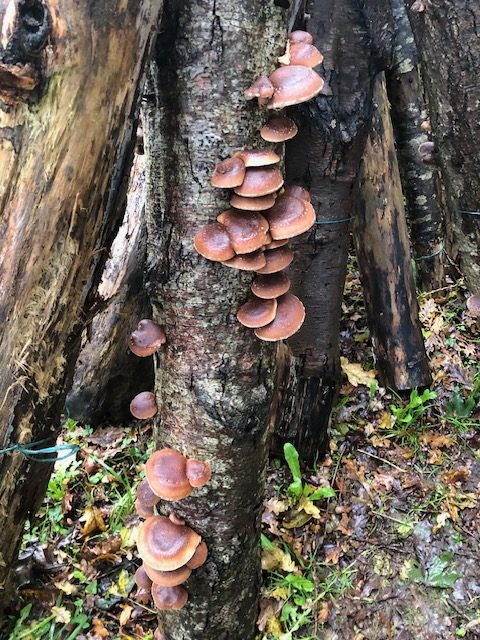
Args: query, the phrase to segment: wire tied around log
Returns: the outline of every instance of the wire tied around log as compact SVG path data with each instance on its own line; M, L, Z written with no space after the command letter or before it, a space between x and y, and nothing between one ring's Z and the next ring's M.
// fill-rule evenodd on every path
M480 211L471 211L459 210L459 213L462 214L467 215L480 216Z
M347 222L353 220L352 216L344 218L335 220L317 220L314 225L334 224Z
M51 438L47 438L42 440L25 444L16 443L10 446L0 450L0 455L11 452L19 452L29 460L36 462L52 463L61 460L65 459L77 453L81 448L75 444L66 444L43 447L40 446L47 443ZM57 453L65 452L58 457Z
M421 256L418 256L414 257L415 261L421 261L430 259L435 257L442 253L444 250L444 245L443 241L440 245L439 249L438 249L434 252L430 254Z

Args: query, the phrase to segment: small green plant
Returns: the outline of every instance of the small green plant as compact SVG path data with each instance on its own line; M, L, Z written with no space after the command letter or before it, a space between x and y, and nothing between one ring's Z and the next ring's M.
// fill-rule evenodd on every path
M306 498L310 501L314 501L331 497L335 497L335 493L331 486L325 486L316 488L309 484L304 484L302 478L298 453L294 446L290 443L284 444L284 452L285 458L293 478L287 489L287 493L294 501L298 501L302 497Z
M395 419L396 424L403 426L409 426L416 423L431 406L430 402L438 397L437 396L436 392L426 389L420 395L417 389L413 389L410 394L410 397L408 403L404 405L390 404L390 410Z

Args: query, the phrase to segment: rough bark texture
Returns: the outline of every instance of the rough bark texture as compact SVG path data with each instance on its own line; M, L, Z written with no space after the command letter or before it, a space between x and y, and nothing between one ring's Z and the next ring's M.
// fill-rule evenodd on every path
M410 12L410 18L422 63L423 74L431 117L433 133L446 190L448 207L447 229L450 255L457 261L471 291L480 291L480 217L479 213L480 191L480 155L477 148L480 134L480 40L478 29L480 22L480 4L471 0L436 0L426 4L425 10L419 13ZM412 1L408 0L407 5L411 7Z
M427 120L428 116L423 93L423 84L419 72L417 51L406 9L403 0L391 0L395 19L396 28L393 65L386 75L387 94L390 102L391 118L394 130L401 179L406 202L406 211L410 229L410 236L416 263L417 282L420 288L425 290L440 288L444 283L443 225L444 215L442 206L441 185L438 169L434 166L423 162L418 151L419 145L427 141L429 136L421 129L421 124Z
M144 213L145 201L145 164L143 155L136 155L132 168L127 195L127 205L123 221L113 244L98 290L102 310L96 314L90 326L84 331L81 351L76 362L73 382L65 403L65 412L68 417L94 425L105 420L117 424L130 419L129 402L137 393L153 387L153 358L140 358L131 353L127 345L128 337L140 319L151 317L151 308L144 289L143 277L146 255L146 226Z
M0 60L18 75L26 67L35 69L36 88L27 95L0 79L1 106L0 117L0 353L0 447L48 438L54 443L61 411L79 346L87 305L104 263L115 224L116 201L127 161L138 81L154 27L158 19L160 0L145 0L136 2L52 0L23 2L0 5L1 41ZM43 494L51 465L28 462L20 453L0 456L0 599L5 599L11 567L21 540L25 518L34 512Z
M171 505L207 542L210 558L188 581L189 601L184 609L164 615L164 627L167 640L251 640L254 636L260 581L259 532L267 454L267 425L273 387L275 348L256 339L252 331L241 327L234 316L239 306L247 299L252 276L205 260L195 252L192 241L196 231L228 206L228 192L212 188L209 182L215 163L239 149L260 143L259 129L267 117L254 102L246 103L242 93L259 74L271 72L286 43L285 11L266 1L195 0L166 5L167 18L162 26L144 110L146 154L150 161L148 180L148 276L154 319L166 326L167 344L156 373L156 389L159 412L156 444L176 447L189 456L209 460L214 473L209 484L189 498Z
M411 258L400 179L386 94L384 77L382 73L377 80L375 94L376 107L360 173L354 231L354 237L368 318L376 359L376 364L382 384L401 390L428 385L431 381L418 314L418 307L411 264Z
M353 0L320 0L308 4L307 12L310 16L307 26L324 57L321 73L326 82L322 94L313 101L290 110L290 115L298 122L300 133L286 145L286 170L288 183L304 183L311 191L313 204L317 213L317 224L312 232L303 236L294 243L296 255L292 270L293 289L305 304L307 315L302 329L280 351L276 424L272 444L274 451L281 451L285 441L293 442L304 461L311 461L324 452L330 414L340 376L339 355L339 329L342 298L349 244L348 221L353 211L352 194L368 131L372 108L372 89L375 70L385 65L393 32L387 3L378 7Z

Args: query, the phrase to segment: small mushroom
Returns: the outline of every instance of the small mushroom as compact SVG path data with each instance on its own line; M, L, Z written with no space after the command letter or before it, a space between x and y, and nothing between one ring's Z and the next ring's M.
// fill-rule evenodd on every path
M274 320L270 324L255 330L255 335L259 338L266 341L277 341L286 339L298 331L304 322L305 316L305 309L301 301L292 294L288 293L278 298L277 313Z
M281 109L288 106L308 101L319 93L323 87L324 81L317 73L310 68L298 65L289 65L277 69L270 75L270 79L275 89L273 97L268 101L267 108L272 109Z
M174 610L181 609L186 603L188 599L188 594L185 588L181 586L167 587L159 585L153 584L151 591L153 600L156 607L160 610Z
M237 320L244 326L250 328L255 328L262 327L272 322L275 317L277 307L277 303L275 299L262 299L254 297L241 306L237 313Z
M158 495L153 492L147 479L142 479L137 488L137 496L145 506L152 507L156 505L159 502L160 498Z
M222 262L222 264L228 267L248 271L256 271L266 265L266 259L263 251L258 250L249 254L237 255L233 258L227 261Z
M289 266L293 259L293 253L291 249L288 245L287 245L265 251L266 266L256 270L256 272L260 274L271 274L282 270Z
M225 227L221 224L217 222L213 222L206 225L198 231L194 238L194 245L197 252L204 257L213 261L225 261L235 257L235 252L231 243L230 238Z
M283 239L279 240L272 240L269 244L264 247L264 250L268 250L280 247L288 244L289 240L290 239Z
M277 60L283 65L297 65L309 67L311 68L316 66L323 61L323 56L319 50L314 45L302 42L290 44L287 47L286 53Z
M145 589L150 589L152 585L152 579L150 578L145 570L145 565L143 564L135 571L135 581L138 587Z
M259 212L251 212L237 211L230 209L223 212L217 216L217 221L224 225L230 238L231 244L236 254L249 254L261 248L267 241L266 235L268 230L268 222Z
M467 300L466 305L469 312L472 316L476 317L480 317L480 294L475 294L470 296Z
M245 166L240 157L233 157L222 161L216 165L211 180L212 186L219 188L232 188L241 185L245 176Z
M194 554L191 559L187 562L187 566L191 569L196 569L204 564L208 556L208 549L206 544L203 540L197 547Z
M192 569L186 565L183 566L171 571L163 571L157 570L144 563L143 566L147 575L154 584L169 587L177 586L184 583L191 575Z
M150 392L141 392L134 397L130 404L130 412L135 418L142 419L149 419L156 415L158 410L154 393Z
M250 150L247 149L239 151L234 154L234 157L239 157L244 163L246 167L257 167L266 166L278 163L280 161L280 157L276 152L271 149L254 149Z
M310 203L288 195L283 195L278 197L273 207L264 213L269 225L269 230L274 240L279 240L296 237L310 229L315 222L315 211Z
M140 357L148 357L157 351L166 341L166 336L162 327L150 319L142 319L138 324L137 329L129 336L128 345L132 353Z
M252 292L259 298L266 299L270 299L277 298L287 292L290 287L290 280L286 274L282 272L277 272L277 273L261 275L261 274L257 275L252 283L251 288Z
M154 508L145 504L141 499L142 498L137 497L135 501L135 511L140 517L145 519L154 515Z
M419 153L422 161L426 164L436 164L436 157L435 159L436 149L434 141L427 141L420 144L418 148Z
M230 200L231 207L241 210L254 211L261 211L269 209L274 205L276 198L276 194L272 193L264 196L252 197L245 197L233 194Z
M199 535L187 526L181 526L173 524L166 516L152 516L144 521L140 527L138 535L137 546L139 554L146 565L161 571L172 571L185 565L192 557L201 539Z
M305 202L310 202L311 200L310 194L308 190L300 185L288 185L284 190L284 195L294 197L304 201Z
M211 468L208 462L202 461L193 458L187 459L186 468L186 475L191 486L195 488L203 486L208 483L212 475Z
M162 499L171 501L180 500L191 494L192 487L187 477L186 471L187 459L177 450L170 448L164 448L153 453L147 461L145 465L145 472L146 478L153 492Z
M298 133L298 128L294 121L285 116L273 116L261 129L260 134L263 139L267 141L276 143L283 142L294 137Z
M234 189L236 194L246 197L254 197L266 195L277 191L283 184L284 180L281 172L278 168L272 167L252 167L246 169L245 179L242 184Z
M288 36L288 40L291 44L300 43L313 44L313 36L309 33L305 31L301 30L296 30L291 32Z
M247 100L258 98L261 105L262 103L261 101L272 97L274 91L274 87L267 76L261 76L247 89L245 90L244 95Z

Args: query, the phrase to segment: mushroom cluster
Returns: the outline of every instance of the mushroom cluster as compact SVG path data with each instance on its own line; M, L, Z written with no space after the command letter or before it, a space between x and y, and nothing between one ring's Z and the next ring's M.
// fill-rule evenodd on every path
M167 517L155 514L154 508L161 499L169 501L180 500L190 495L194 488L204 486L211 478L211 469L209 463L192 458L188 459L175 449L166 448L153 452L145 466L145 477L138 485L135 505L137 514L145 520L140 529L137 541L138 552L143 562L135 574L136 583L141 589L150 590L157 609L181 609L188 599L187 591L182 585L189 577L193 569L200 567L206 560L208 553L207 547L198 534L184 524L185 522L172 513Z
M294 257L288 240L309 230L315 222L315 214L308 191L300 185L292 185L283 189L284 179L278 164L282 157L272 148L242 149L216 165L211 180L212 187L234 190L229 202L230 208L218 215L215 222L211 222L198 231L194 239L194 246L198 253L209 260L221 262L224 266L257 273L252 285L253 296L238 310L237 317L242 325L254 329L257 337L268 342L289 338L300 328L306 316L302 302L289 291L290 281L282 271L290 265ZM268 77L260 77L245 92L246 100L257 98L260 106L278 110L310 99L319 93L323 86L323 80L312 68L321 62L323 57L312 43L312 36L306 32L295 31L290 34L285 54L278 59L281 65ZM260 136L266 142L277 144L293 138L298 130L295 122L278 112L271 117L261 129Z

